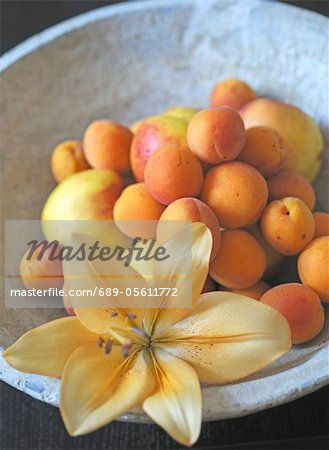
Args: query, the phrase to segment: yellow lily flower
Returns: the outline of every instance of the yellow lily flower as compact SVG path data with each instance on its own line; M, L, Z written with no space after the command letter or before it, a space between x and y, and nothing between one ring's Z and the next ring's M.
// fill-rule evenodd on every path
M195 224L193 234L193 264L192 308L123 309L78 307L73 303L77 316L58 319L40 326L26 333L3 353L7 362L21 371L61 378L60 411L69 434L73 436L88 433L110 422L133 408L140 406L158 424L180 443L189 446L196 442L200 432L202 416L201 383L214 384L230 383L245 377L265 367L287 352L291 348L290 328L285 318L273 309L252 299L228 292L212 292L200 295L208 270L208 263L212 244L210 232L201 224ZM171 264L163 264L163 273L177 271ZM179 278L173 278L174 282L184 291L184 282ZM88 263L86 273L98 269ZM70 286L72 280L67 276L65 283ZM95 276L90 283L101 283ZM179 246L179 241L173 240L173 247Z

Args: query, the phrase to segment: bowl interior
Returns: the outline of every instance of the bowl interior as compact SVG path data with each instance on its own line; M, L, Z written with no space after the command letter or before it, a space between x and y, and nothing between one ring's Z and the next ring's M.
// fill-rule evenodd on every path
M2 72L1 96L2 118L1 130L2 184L2 213L4 219L39 219L42 206L54 184L49 167L50 152L56 143L65 139L80 138L87 124L94 119L107 117L127 124L175 105L207 106L211 86L221 78L236 76L246 80L261 94L296 104L314 117L322 129L328 150L328 64L327 19L316 14L273 2L233 0L187 1L133 3L105 8L74 19L52 30L47 31L4 58L3 65L15 61ZM316 354L323 368L324 349L329 339L327 326L322 334L310 343L298 347L271 367L234 386L242 386L249 396L258 396L254 391L254 380L263 380L265 389L270 389L269 381L288 371L303 370ZM56 310L14 310L5 308L3 298L1 304L0 347L6 347L28 329L62 313ZM230 387L214 388L219 392L224 406L218 407L218 395L214 401L212 393L206 394L206 417L213 418L232 416L244 413L238 402L239 393ZM316 184L319 210L327 210L328 151L326 153L325 162ZM296 396L296 389L310 390L323 384L323 369L320 375L307 373L304 387L291 384L284 390L275 392L287 399L287 391ZM270 405L269 394L256 400L264 407ZM235 410L229 413L232 395L235 396ZM285 270L282 279L288 276Z

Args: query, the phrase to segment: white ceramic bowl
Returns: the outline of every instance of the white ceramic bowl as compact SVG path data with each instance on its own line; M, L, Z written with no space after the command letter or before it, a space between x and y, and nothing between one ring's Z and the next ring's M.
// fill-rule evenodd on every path
M327 36L328 18L280 3L257 0L208 0L160 1L123 4L102 8L64 22L28 40L1 58L2 80L1 148L3 163L3 217L7 219L38 219L43 202L54 185L49 169L49 156L54 144L63 139L79 137L90 120L106 116L128 124L144 116L159 113L173 104L206 106L212 85L220 79L231 76L241 77L251 83L258 93L279 98L297 105L313 116L321 126L328 146L328 47ZM274 365L241 382L226 386L203 388L204 404L204 420L237 417L295 399L328 384L328 329L327 325L321 335L309 343L297 347ZM1 314L0 347L6 347L27 330L57 315L57 310L7 310L2 299ZM0 365L2 379L28 394L54 405L58 404L59 380L24 374L9 367L2 359ZM325 210L328 173L327 164L316 183L321 208ZM127 415L121 419L141 422L149 420L138 411Z

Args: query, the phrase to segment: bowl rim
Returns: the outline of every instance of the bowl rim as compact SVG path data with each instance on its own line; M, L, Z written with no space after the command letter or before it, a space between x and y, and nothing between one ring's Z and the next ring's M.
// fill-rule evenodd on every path
M215 392L222 399L222 403L217 410L208 415L206 410L203 420L214 420L237 417L282 404L296 399L329 384L328 357L329 342L313 354L311 358L296 366L275 374L252 380L243 380L234 384L222 386L209 386L203 387L203 391L206 396L213 397ZM112 17L143 10L158 10L164 8L175 8L188 5L202 5L204 0L141 0L130 3L126 2L106 6L75 16L46 29L22 42L12 49L4 53L0 58L0 74L25 57L49 43L69 33L101 20L106 20ZM0 354L0 378L19 389L34 397L54 405L58 404L56 397L41 398L37 390L27 389L25 383L26 377L38 383L49 380L58 395L59 380L53 383L55 379L33 375L26 375L17 371L20 376L20 382L11 382L8 371L16 369L8 368L4 359ZM317 24L321 22L327 24L329 19L321 14L287 4L263 0L251 0L246 5L244 0L226 0L227 5L238 1L249 7L266 3L268 8L277 8L285 13L298 14L299 18L313 21ZM128 413L118 420L149 423L153 422L144 415ZM237 385L243 386L238 396L233 394ZM267 388L268 380L272 380L275 376L276 384L271 383L271 389ZM298 380L298 385L289 382L293 376ZM253 396L250 402L250 387ZM260 395L267 391L265 398ZM249 398L248 403L244 403L245 398ZM219 0L208 0L215 3Z
M122 15L127 13L144 10L183 6L189 4L193 6L203 4L205 0L139 0L131 2L127 1L115 4L103 6L80 14L67 19L47 28L36 34L26 39L0 56L0 74L4 71L24 57L54 40L68 33L82 28L87 25L118 15ZM300 17L308 20L312 19L317 22L321 20L325 23L329 23L329 18L317 12L308 10L289 4L278 2L275 0L249 0L248 4L248 8L261 4L267 3L267 8L279 8L287 13L296 12ZM246 0L225 0L227 4L240 3L246 7ZM219 0L206 0L215 4Z
M203 402L203 421L211 421L241 417L290 402L322 388L329 384L328 360L329 356L329 342L314 352L310 358L303 362L281 372L250 380L246 379L231 384L202 386ZM21 372L9 366L2 354L4 349L0 348L0 379L8 384L37 399L54 406L59 406L60 390L60 379L28 373ZM116 420L127 422L144 423L154 423L141 409L121 415ZM207 398L217 399L216 406L207 406ZM291 380L298 380L298 383L291 383ZM16 375L14 383L11 375ZM237 393L236 386L241 386ZM318 375L314 381L314 374ZM269 382L271 389L267 389Z

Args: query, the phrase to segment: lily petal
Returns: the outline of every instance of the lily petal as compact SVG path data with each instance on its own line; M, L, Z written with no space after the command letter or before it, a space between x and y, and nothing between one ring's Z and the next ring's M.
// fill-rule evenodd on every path
M154 328L153 333L157 334L170 327L174 323L180 320L187 315L199 296L205 283L209 268L209 262L212 246L212 235L208 228L202 223L192 223L190 227L191 235L187 232L177 233L166 245L167 253L173 256L164 262L155 263L155 273L167 277L166 286L177 289L177 297L167 296L160 310L158 310L153 319ZM188 280L180 275L190 273L191 278ZM187 246L191 252L189 255ZM184 260L187 267L184 267Z
M83 327L77 317L66 317L51 321L29 331L22 336L11 346L4 351L3 355L8 364L23 372L32 373L54 377L61 377L66 362L72 353L80 346L89 342L97 342L98 335L90 331Z
M74 293L84 291L84 295L75 296L70 295L70 301L78 318L85 327L94 332L102 334L108 333L109 328L120 326L126 327L127 323L127 315L128 310L134 318L129 320L135 327L141 327L142 315L141 311L136 307L138 304L138 298L121 294L117 295L109 294L110 290L116 288L120 292L127 292L126 289L130 287L132 292L136 288L140 289L147 286L146 282L140 274L130 267L126 267L115 259L111 259L107 261L102 261L98 259L91 261L87 260L81 261L74 259L70 261L63 260L63 270L65 281L65 291ZM74 235L70 240L69 245L74 248L78 248L83 244L91 245L95 242L88 236Z
M202 382L213 384L223 384L243 378L265 367L290 350L291 346L291 334L288 322L280 313L264 304L249 298L228 292L209 292L201 296L189 316L174 325L155 342L177 357L185 360L193 366Z
M202 409L202 400L200 384L196 373L190 365L159 348L153 350L153 356L156 375L158 382L158 389L144 401L143 408L148 415L171 435L174 439L183 444L189 446L196 442L200 433Z
M136 351L127 358L123 358L120 346L114 345L110 354L106 353L92 344L88 344L77 349L68 360L64 370L61 389L60 409L66 427L70 435L76 435L85 434L107 424L124 413L141 404L146 397L151 393L154 387L154 380L152 371L147 365L143 356L143 351Z

